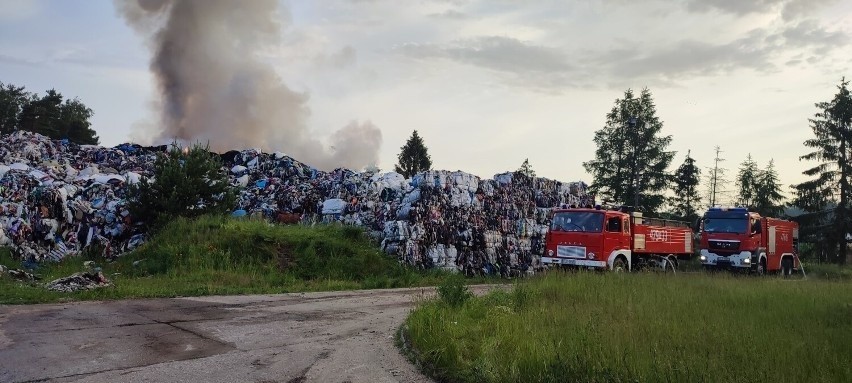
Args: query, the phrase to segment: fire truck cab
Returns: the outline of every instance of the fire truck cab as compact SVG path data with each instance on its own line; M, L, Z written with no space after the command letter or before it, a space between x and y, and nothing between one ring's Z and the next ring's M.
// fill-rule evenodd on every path
M613 210L582 208L558 209L553 212L551 227L546 236L545 253L541 262L545 264L627 271L638 267L651 266L672 270L676 267L678 256L690 256L693 250L692 233L688 224L684 222L650 219L644 219L639 212L629 213Z
M763 274L770 272L780 272L784 275L789 275L800 266L798 256L798 244L799 230L796 222L773 218L761 217L757 212L750 212L744 208L711 208L704 215L700 224L701 232L700 259L705 269L722 269L748 271Z

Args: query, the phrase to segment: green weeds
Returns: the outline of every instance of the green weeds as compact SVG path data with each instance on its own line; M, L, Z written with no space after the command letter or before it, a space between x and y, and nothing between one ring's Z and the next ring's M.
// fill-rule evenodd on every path
M427 372L440 380L463 382L555 382L568 381L591 382L825 382L852 381L852 284L840 281L742 277L724 275L682 274L675 275L637 274L580 273L553 273L517 284L511 292L497 291L455 306L439 299L422 303L405 322L406 337Z

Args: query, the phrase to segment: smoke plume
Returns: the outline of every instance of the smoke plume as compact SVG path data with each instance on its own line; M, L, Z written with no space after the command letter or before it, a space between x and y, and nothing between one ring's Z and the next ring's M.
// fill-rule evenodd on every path
M321 170L342 166L358 169L378 162L378 151L382 141L381 131L369 122L362 124L353 122L337 131L326 145L312 135L306 124L310 111L307 106L308 95L294 91L287 87L271 66L260 59L260 52L277 46L280 41L281 19L289 23L289 14L279 14L277 0L234 1L230 0L115 0L118 11L131 27L146 38L153 53L150 67L157 80L161 98L158 102L162 128L150 132L152 141L165 142L174 140L210 142L212 149L219 151L237 148L261 148L267 150L280 150Z

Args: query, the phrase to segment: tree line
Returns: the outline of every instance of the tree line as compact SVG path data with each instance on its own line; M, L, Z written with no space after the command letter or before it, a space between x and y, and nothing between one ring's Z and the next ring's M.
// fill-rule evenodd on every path
M805 141L803 145L813 151L800 157L800 161L816 162L814 166L802 172L811 180L791 186L793 197L789 202L782 191L782 186L772 157L763 167L749 153L739 167L734 179L735 195L724 200L721 196L726 193L726 169L719 167L721 148L717 147L713 167L707 167L705 199L701 194L702 171L689 151L676 169L670 170L676 153L668 149L673 137L662 133L663 123L658 117L651 92L646 88L637 95L629 88L607 114L605 125L594 133L595 157L582 165L592 176L591 193L595 194L597 200L671 218L693 221L699 217L699 212L709 207L728 204L746 207L765 216L784 216L786 208L798 208L810 213L800 220L804 240L828 247L836 262L845 263L852 216L848 206L852 198L852 162L852 99L845 77L837 87L838 91L830 101L815 103L818 112L809 121L814 137ZM407 177L431 168L431 158L422 139L416 130L401 149L395 170ZM535 177L527 158L515 174Z
M67 99L60 93L54 89L47 90L44 95L28 92L24 87L0 82L0 133L7 134L20 130L38 133L57 140L66 139L77 144L99 144L99 138L91 127L90 120L95 113L77 98Z

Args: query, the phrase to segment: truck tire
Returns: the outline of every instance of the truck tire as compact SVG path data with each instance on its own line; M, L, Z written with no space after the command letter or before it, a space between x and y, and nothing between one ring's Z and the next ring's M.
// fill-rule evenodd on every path
M793 262L791 257L786 257L782 259L781 264L781 273L782 277L786 278L791 276L792 275L793 267Z
M628 271L628 267L626 262L623 257L619 257L615 259L613 263L612 270L617 273L623 273Z
M766 258L761 258L759 261L757 266L756 273L758 276L762 276L766 275Z

